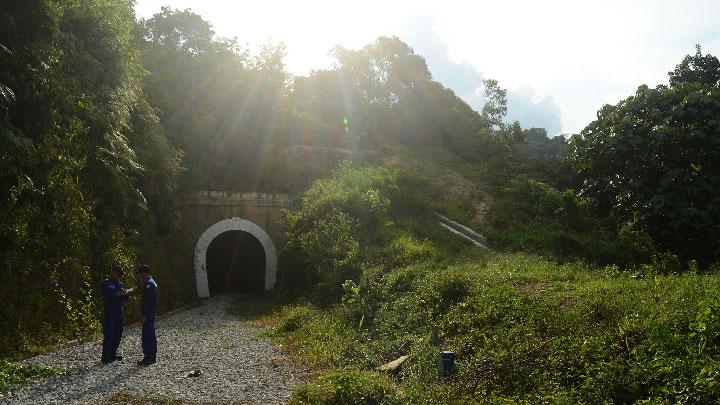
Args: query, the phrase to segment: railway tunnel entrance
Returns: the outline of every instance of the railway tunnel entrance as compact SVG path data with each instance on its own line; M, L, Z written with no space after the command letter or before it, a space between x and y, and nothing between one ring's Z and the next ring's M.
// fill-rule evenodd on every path
M269 234L262 228L253 222L238 217L222 220L208 227L198 239L195 250L195 271L198 297L207 297L224 293L259 292L269 290L274 287L276 280L277 259L275 246Z
M249 233L237 230L220 233L208 246L206 260L209 291L211 296L227 293L262 293L265 289L265 251L259 240Z

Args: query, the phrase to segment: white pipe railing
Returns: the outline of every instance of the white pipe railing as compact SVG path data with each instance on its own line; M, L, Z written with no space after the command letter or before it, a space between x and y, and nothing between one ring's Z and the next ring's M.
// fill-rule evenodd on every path
M440 220L439 224L444 228L468 240L477 246L487 249L485 245L487 242L485 237L468 227L454 221L446 217L436 213L436 214Z

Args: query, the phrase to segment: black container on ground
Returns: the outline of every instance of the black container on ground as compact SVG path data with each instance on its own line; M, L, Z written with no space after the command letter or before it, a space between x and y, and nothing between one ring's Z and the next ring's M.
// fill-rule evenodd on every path
M451 351L443 351L439 353L438 360L438 367L439 373L441 377L446 377L450 376L454 373L455 369L455 353Z

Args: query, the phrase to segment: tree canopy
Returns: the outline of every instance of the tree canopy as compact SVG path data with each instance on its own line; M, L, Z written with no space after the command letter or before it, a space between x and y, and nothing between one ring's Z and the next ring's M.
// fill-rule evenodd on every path
M0 12L0 48L4 54L0 69L2 101L0 109L0 246L0 294L4 298L0 310L0 352L63 335L81 333L96 321L94 289L99 276L114 262L126 263L171 229L175 212L169 202L180 169L178 156L164 136L163 130L143 94L140 81L143 71L134 39L135 22L131 3L120 0L104 1L61 2L47 1L5 2Z
M670 75L670 85L660 85L655 88L640 86L634 95L613 106L607 104L598 113L598 118L571 140L572 158L579 177L583 180L581 191L583 194L594 198L601 212L620 221L637 221L663 249L681 254L685 258L711 259L717 256L720 237L720 83L720 63L716 57L702 54L699 47L695 55L686 57Z

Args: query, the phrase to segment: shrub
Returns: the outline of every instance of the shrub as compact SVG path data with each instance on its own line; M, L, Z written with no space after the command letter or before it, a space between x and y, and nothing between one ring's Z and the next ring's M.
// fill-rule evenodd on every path
M352 167L349 163L343 162L330 178L317 180L304 195L298 209L285 212L286 244L281 254L281 264L279 280L282 289L292 295L311 291L309 298L317 304L328 305L336 301L342 294L341 284L348 279L358 280L364 259L367 255L366 247L377 242L376 238L383 238L382 232L377 231L385 226L388 201L380 191L390 181L380 169Z
M410 215L415 216L428 213L430 209L427 197L427 190L432 187L432 179L413 170L396 170L393 175L394 179L393 186L386 188L385 192L391 201L390 208L393 213L400 215Z
M492 206L487 216L487 223L482 230L494 248L535 252L554 257L563 261L570 261L580 259L603 265L613 263L626 267L647 263L656 252L648 234L638 227L636 222L630 221L622 225L617 232L614 224L598 219L591 213L588 202L575 196L570 189L562 192L544 183L518 176L504 189L502 194Z
M282 313L279 321L275 328L277 332L293 332L300 328L304 324L317 314L317 311L307 306L293 306L295 307L290 307Z
M639 226L636 220L629 221L619 227L618 234L619 242L626 247L625 254L635 262L644 262L657 253L652 240L649 234Z
M393 293L398 294L414 291L416 283L424 277L427 273L431 271L427 264L415 264L406 266L396 269L387 275L385 279L385 284L388 290Z
M447 270L437 271L427 276L419 283L418 288L419 296L424 305L438 312L444 312L453 305L460 302L470 294L473 284L471 278L462 269L452 268Z
M439 253L436 247L428 241L419 241L407 235L401 235L390 242L385 248L383 254L386 264L390 267L402 267L414 263L433 260L439 258Z
M499 197L493 205L487 215L487 222L496 228L505 228L539 221L556 223L573 230L580 231L591 230L595 221L590 212L586 201L575 196L571 190L561 191L545 183L530 179L524 176L517 176L509 182L508 186L503 189Z

